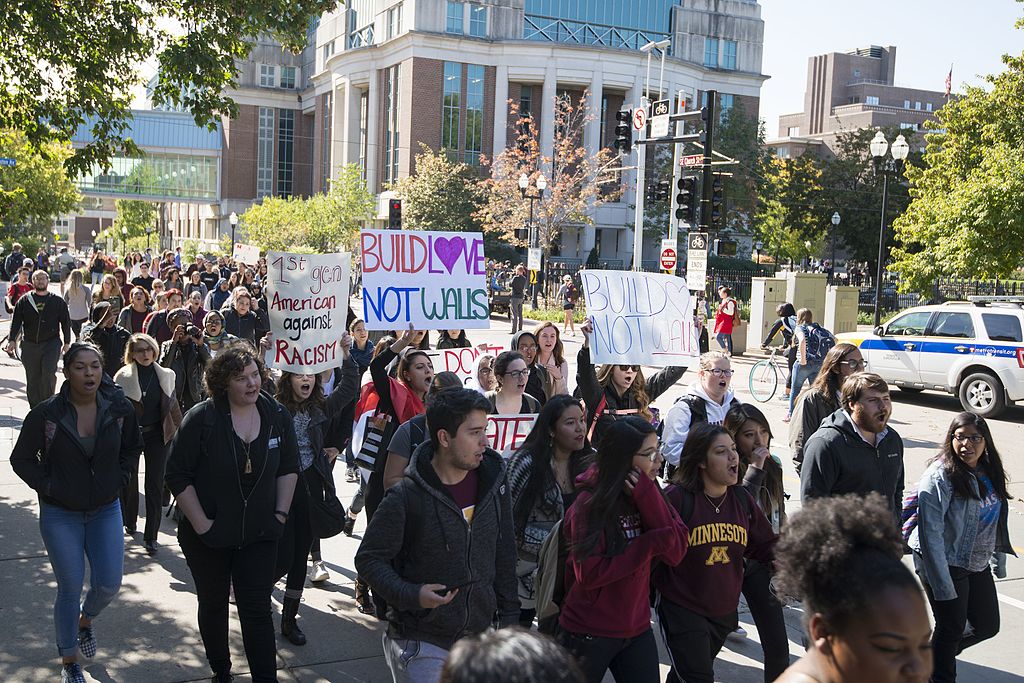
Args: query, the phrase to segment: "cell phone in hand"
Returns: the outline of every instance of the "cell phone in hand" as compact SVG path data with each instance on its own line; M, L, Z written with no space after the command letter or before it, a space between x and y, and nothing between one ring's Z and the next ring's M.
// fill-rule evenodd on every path
M470 586L478 582L474 580L460 584L447 586L442 590L437 592L441 595L446 596L456 590L460 590Z

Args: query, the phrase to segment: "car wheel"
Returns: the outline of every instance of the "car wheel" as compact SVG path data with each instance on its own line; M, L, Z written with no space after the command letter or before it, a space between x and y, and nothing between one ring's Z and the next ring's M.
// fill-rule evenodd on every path
M997 416L1006 408L1005 393L1001 383L995 376L986 372L977 372L966 377L961 383L958 392L961 404L964 409L981 417L990 418Z

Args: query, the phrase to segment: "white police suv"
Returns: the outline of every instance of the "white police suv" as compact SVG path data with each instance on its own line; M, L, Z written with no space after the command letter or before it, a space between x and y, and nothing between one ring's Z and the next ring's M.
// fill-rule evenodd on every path
M996 417L1009 403L1024 400L1024 298L992 296L988 297L970 297L970 301L918 306L903 311L869 335L850 333L837 335L838 340L858 345L871 370L904 391L915 392L927 389L951 393L958 396L964 409L984 417Z

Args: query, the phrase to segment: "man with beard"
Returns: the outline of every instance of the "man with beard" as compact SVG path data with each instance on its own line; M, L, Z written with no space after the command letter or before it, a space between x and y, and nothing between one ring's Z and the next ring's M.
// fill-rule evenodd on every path
M82 327L81 340L95 344L103 353L103 369L105 374L112 379L114 375L124 364L124 353L130 338L131 334L128 330L115 324L116 313L107 301L102 301L95 304L91 312L91 322Z
M22 361L26 371L26 392L30 408L53 396L55 391L57 362L61 354L67 351L72 341L70 316L67 304L62 297L48 292L49 278L45 270L36 270L30 278L34 289L20 298L15 306L8 339L17 340L19 333L24 332L22 343ZM7 346L7 354L14 354L15 342L11 341ZM64 340L63 347L60 342L61 334Z
M904 487L904 447L901 437L887 424L893 410L887 383L878 374L861 372L849 376L842 385L840 400L841 408L823 421L819 429L807 440L804 450L804 463L801 473L801 499L856 493L862 495L877 491L885 497L892 511L896 525L900 525Z

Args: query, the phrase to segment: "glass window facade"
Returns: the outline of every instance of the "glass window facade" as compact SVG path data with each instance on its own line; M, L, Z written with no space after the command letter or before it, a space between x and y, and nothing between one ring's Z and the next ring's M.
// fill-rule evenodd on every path
M258 118L257 176L257 197L264 197L273 194L273 175L275 116L274 108L260 106Z
M466 101L466 126L464 159L466 163L474 166L479 165L482 148L484 108L484 91L485 67L480 65L467 65Z
M737 42L732 40L723 40L722 61L721 66L725 69L733 70L737 69Z
M282 66L281 73L280 88L293 89L297 86L296 85L297 68L293 66Z
M398 177L399 137L399 91L400 65L395 65L383 71L385 75L384 102L384 165L382 178L384 183L394 183Z
M276 87L276 65L260 64L259 67L260 71L259 80L259 85L262 87Z
M463 34L464 3L448 0L446 12L446 32L450 33Z
M457 159L459 147L459 137L461 102L462 64L453 62L444 62L444 77L442 111L442 125L441 146L446 149L449 159Z
M469 35L476 37L485 37L487 34L487 27L488 7L481 5L472 4L470 7L470 12Z
M879 105L879 97L869 95L865 97L865 103L868 105Z
M402 30L402 24L403 4L400 3L387 10L387 38L391 39L401 34Z
M278 145L277 174L277 194L284 197L290 197L293 191L295 119L295 111L288 109L280 109L278 119Z
M678 0L645 0L641 3L631 0L525 0L524 38L537 41L601 45L637 50L648 42L668 37L672 30L672 8L680 4Z
M187 200L217 200L219 196L218 169L218 157L189 154L164 154L150 153L141 158L116 157L111 160L111 168L105 173L97 166L80 177L76 184L80 191L92 194L110 194L176 198Z
M521 88L520 103L520 107L519 111L521 116L533 116L533 86L529 85L522 85Z
M713 68L717 68L719 65L719 41L717 38L705 37L704 62L704 66Z
M348 10L348 28L347 48L355 48L374 44L374 16L376 0L347 0L346 6Z

